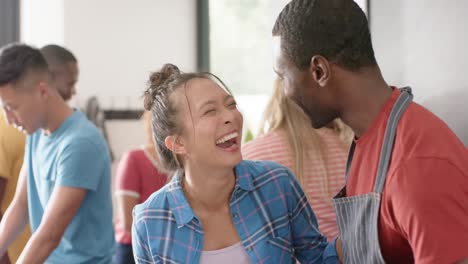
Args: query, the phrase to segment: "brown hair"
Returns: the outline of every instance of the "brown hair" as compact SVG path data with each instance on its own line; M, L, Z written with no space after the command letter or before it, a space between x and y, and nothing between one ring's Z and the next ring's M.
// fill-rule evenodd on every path
M38 74L48 74L49 71L47 62L39 50L28 45L13 43L0 48L0 86L3 86L7 84L12 84L16 86L17 83L28 79L31 73Z
M141 121L142 121L144 126L146 138L146 145L149 146L155 146L154 141L151 122L151 112L149 111L144 111L141 117Z
M195 73L182 73L177 66L168 63L163 65L160 71L151 74L148 82L148 86L144 94L144 108L151 113L151 125L154 139L154 143L159 156L159 167L170 175L179 169L183 169L183 165L174 151L167 148L165 144L165 140L167 136L176 135L180 135L183 131L182 123L178 118L178 111L180 110L171 96L180 86L186 88L186 84L191 80L197 78L202 78L212 80L228 93L231 94L229 90L221 80L216 76L210 73L205 72Z
M275 80L273 95L268 103L264 113L262 121L260 125L260 134L265 134L276 131L283 131L282 136L286 137L289 144L293 162L292 170L302 187L305 186L304 171L304 161L310 158L307 150L313 150L323 166L316 169L327 173L326 166L324 159L324 153L323 144L315 129L311 125L309 118L300 107L285 95L279 80ZM353 137L352 130L340 120L336 119L328 126L337 132L343 144L343 148L348 148ZM327 201L329 200L328 181L322 182L322 194Z

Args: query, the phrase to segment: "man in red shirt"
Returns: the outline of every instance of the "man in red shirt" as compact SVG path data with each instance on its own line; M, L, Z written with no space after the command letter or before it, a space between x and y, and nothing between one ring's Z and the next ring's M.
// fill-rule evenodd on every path
M347 185L334 200L341 239L343 257L344 263L461 263L468 260L468 151L447 125L432 113L412 101L411 89L407 88L400 90L386 84L375 59L366 16L353 0L292 0L282 11L276 21L273 31L275 46L275 71L284 84L285 93L300 105L309 116L313 127L320 128L339 117L354 130L356 136L348 162Z

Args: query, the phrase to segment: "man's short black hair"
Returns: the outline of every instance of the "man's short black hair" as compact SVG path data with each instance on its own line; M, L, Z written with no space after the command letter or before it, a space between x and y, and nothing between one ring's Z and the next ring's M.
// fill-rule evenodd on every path
M359 6L352 0L292 0L281 12L278 17L272 31L273 36L280 36L282 48L285 53L300 70L306 69L310 64L310 59L316 55L320 55L333 62L345 69L352 71L356 71L363 67L377 65L372 46L368 24L366 16Z
M23 44L10 44L2 48L0 52L0 85L3 85L11 83L15 83L22 79L26 74L32 71L43 72L48 72L48 65L45 59L39 50L30 46Z
M67 49L61 46L53 44L43 46L40 50L49 65L50 69L51 68L58 66L62 66L70 62L72 62L76 63L77 61L76 57Z

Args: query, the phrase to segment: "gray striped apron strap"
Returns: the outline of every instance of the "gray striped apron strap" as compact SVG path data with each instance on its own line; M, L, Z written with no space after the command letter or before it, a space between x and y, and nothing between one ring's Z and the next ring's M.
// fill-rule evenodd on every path
M349 152L347 161L346 165L345 178L345 184L347 183L350 169L354 154L356 144L354 139L353 139Z
M380 155L374 188L374 193L381 193L383 189L385 182L392 152L398 123L401 117L405 110L411 102L413 97L410 87L405 87L401 89L401 93L394 106L390 114L389 120L387 124L382 147Z

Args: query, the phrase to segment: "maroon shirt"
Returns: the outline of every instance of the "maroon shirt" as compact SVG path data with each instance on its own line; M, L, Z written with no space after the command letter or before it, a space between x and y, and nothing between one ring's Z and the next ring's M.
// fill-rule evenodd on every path
M126 195L134 197L138 199L138 203L142 203L154 192L158 190L167 183L167 175L159 172L153 159L144 149L136 149L124 154L119 163L116 178L116 195ZM120 219L117 218L115 226L116 238L117 242L125 244L131 244L131 234L125 231Z

